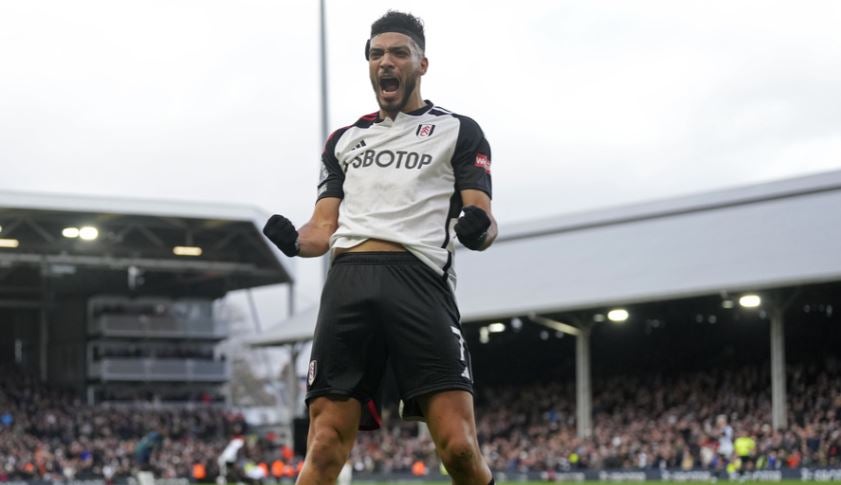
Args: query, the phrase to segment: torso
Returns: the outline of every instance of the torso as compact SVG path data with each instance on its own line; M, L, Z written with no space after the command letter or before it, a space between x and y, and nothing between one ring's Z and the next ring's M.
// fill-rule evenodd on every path
M335 256L348 252L396 252L407 251L403 245L393 242L376 239L368 239L363 242L355 246L348 248L343 248L337 247L334 251Z

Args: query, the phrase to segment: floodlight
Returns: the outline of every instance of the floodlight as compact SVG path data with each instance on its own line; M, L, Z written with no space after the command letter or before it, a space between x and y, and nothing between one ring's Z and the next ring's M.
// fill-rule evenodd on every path
M195 246L174 246L173 249L173 253L178 256L201 256L203 251L201 247Z
M607 316L610 321L617 323L625 322L629 317L629 313L624 309L614 309L609 311Z
M492 333L497 333L504 332L506 328L505 324L500 322L494 322L496 323L491 323L488 327L489 331Z
M66 238L78 238L80 234L79 228L75 227L65 227L62 231L62 236Z
M733 301L729 299L724 299L726 300L722 300L721 304L722 308L726 309L730 309L734 307L734 303Z
M756 294L747 294L739 298L739 303L742 307L747 308L755 308L761 306L761 297Z
M90 226L84 226L79 229L79 233L78 237L83 240L90 241L94 240L98 238L98 229L94 227Z
M489 335L489 331L488 327L481 327L480 330L479 335L479 339L480 343L485 344L486 344L490 341Z
M0 238L0 248L17 248L19 245L19 241L16 239Z

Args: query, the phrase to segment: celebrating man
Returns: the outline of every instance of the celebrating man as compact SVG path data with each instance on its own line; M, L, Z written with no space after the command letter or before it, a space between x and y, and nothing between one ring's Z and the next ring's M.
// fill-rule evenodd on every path
M390 11L373 23L365 54L379 110L335 131L325 143L317 202L311 219L297 230L284 216L273 215L263 231L287 256L317 257L331 250L332 264L323 291L309 367L307 401L310 417L306 462L298 479L299 484L333 484L353 446L357 430L379 426L378 406L374 399L388 361L398 381L403 419L425 419L442 462L456 484L492 485L492 474L481 456L475 429L471 360L461 332L459 313L454 299L453 234L469 249L480 251L490 246L498 233L491 211L491 150L477 122L423 100L420 92L421 78L428 71L423 23L411 14Z

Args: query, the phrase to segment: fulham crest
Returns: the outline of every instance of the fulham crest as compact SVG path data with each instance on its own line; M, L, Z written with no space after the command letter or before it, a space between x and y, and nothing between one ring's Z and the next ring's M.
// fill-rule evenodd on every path
M312 386L316 376L317 370L317 360L311 360L309 364L308 373L307 378L308 386Z
M416 132L416 136L420 138L425 138L430 137L433 133L435 126L434 124L419 124Z

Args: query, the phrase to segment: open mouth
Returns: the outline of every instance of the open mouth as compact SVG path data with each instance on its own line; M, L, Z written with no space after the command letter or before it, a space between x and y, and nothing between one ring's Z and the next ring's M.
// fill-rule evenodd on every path
M395 77L391 77L385 76L380 78L379 84L381 89L383 93L390 94L394 93L398 90L400 85L399 80Z

